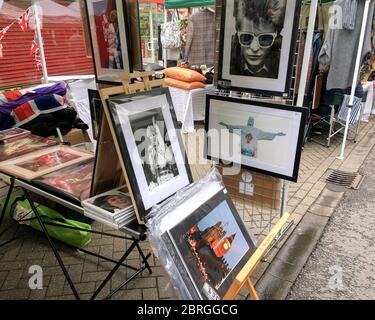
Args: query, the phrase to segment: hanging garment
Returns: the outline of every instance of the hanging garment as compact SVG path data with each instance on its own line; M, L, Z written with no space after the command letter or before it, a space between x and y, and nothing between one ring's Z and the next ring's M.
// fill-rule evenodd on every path
M357 4L357 0L345 0L344 6L343 19L343 27L346 29L350 30L354 30L356 21Z
M327 83L327 90L336 89L340 89L345 90L351 87L356 59L354 54L353 56L353 49L356 51L359 41L362 23L356 23L354 30L340 29L329 29L327 33L325 41L319 55L319 63L330 66ZM362 58L366 56L367 53L371 51L371 39L372 19L369 18L367 22L364 41L363 53ZM359 1L356 16L356 21L358 22L363 20L365 1ZM369 17L373 17L374 9L374 3L372 2L369 9ZM342 0L335 3L343 8L345 2Z
M205 64L209 67L214 65L215 41L215 14L207 9L206 10L200 11L191 16L189 19L187 30L187 42L185 52L185 58L188 60L190 65L201 65Z

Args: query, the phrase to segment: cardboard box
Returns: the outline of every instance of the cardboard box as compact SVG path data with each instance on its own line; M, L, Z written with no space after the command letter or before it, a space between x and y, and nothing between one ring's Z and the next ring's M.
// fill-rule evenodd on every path
M81 143L87 142L91 142L89 136L87 132L83 132L82 130L78 129L72 129L69 133L63 136L63 138L64 142L68 142L72 145L75 145ZM58 137L50 137L53 139L60 141Z

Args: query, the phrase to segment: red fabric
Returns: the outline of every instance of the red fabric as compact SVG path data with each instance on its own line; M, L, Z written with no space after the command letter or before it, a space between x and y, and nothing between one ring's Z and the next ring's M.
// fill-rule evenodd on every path
M30 103L31 102L27 102L23 104L14 109L13 111L19 122L25 120L34 116L35 112L32 107Z
M7 102L13 101L16 100L22 96L22 92L21 94L20 90L13 90L9 91L6 91L1 94L1 95L5 97Z

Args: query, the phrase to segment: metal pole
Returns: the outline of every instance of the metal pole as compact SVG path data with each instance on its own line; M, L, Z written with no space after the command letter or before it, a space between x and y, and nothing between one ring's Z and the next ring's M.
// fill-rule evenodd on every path
M306 45L304 51L303 61L300 79L298 95L297 102L297 107L303 107L304 98L305 94L309 67L310 53L312 49L312 45L315 25L316 18L318 6L318 0L312 0L310 6L309 20L308 24L306 41Z
M310 55L312 48L313 37L318 6L318 0L312 0L310 6L309 20L308 25L307 32L306 45L304 51L303 61L300 79L298 95L297 100L297 107L303 107L305 93L308 74ZM286 212L288 196L289 182L290 181L282 180L282 191L281 212L281 216Z
M156 62L155 61L155 53L154 36L153 19L153 14L151 4L150 5L149 21L150 31L150 37L151 45L152 63Z
M345 153L346 142L348 135L350 118L352 113L352 107L354 103L355 94L360 66L362 58L362 54L365 34L368 19L370 0L366 0L363 17L362 24L361 32L359 42L355 67L352 84L348 111L345 128L343 141L340 156L337 158L343 161Z
M38 9L37 0L34 0L33 3L34 12L35 16L35 20L36 30L39 42L39 49L42 67L43 77L43 83L48 83L48 75L45 57L43 40L41 32L40 22L38 13Z
M167 52L166 48L163 48L163 56L164 64L164 68L167 68ZM168 13L166 9L164 7L164 23L167 23L168 21Z

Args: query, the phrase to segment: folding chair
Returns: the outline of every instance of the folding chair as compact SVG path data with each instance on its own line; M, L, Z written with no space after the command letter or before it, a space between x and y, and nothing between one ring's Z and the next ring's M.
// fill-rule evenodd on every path
M340 106L339 110L337 114L335 114L335 108L332 104L331 107L330 125L329 134L327 140L327 147L330 147L331 139L336 135L343 132L345 129L347 117L349 108L350 95L344 95L344 98ZM361 116L362 118L363 106L362 99L355 96L349 123L349 131L348 140L356 141L359 130ZM354 133L354 138L349 138L351 132Z

